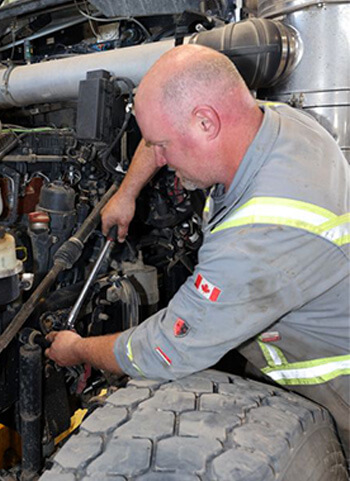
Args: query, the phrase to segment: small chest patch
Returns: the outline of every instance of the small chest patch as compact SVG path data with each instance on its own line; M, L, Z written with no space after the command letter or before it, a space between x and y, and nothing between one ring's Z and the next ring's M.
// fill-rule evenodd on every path
M220 294L221 294L221 290L219 288L208 281L200 274L198 274L196 279L195 282L195 286L202 296L209 300L213 302L217 301Z
M179 318L178 317L173 326L173 330L175 337L183 337L188 333L189 329L189 327L183 319Z
M163 362L169 366L173 363L172 362L171 360L166 354L160 347L156 347L155 350L162 360Z
M265 343L272 342L280 341L281 337L278 331L271 331L269 332L265 332L260 335L260 338L262 342L267 342Z

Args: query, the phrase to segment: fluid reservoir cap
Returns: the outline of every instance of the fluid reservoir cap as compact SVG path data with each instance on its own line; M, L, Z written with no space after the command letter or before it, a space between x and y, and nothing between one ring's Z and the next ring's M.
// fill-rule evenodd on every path
M29 222L32 223L42 223L47 224L50 222L50 218L48 214L46 212L40 211L36 211L28 214Z
M69 212L74 210L75 204L75 190L61 181L57 180L47 185L44 185L41 190L39 203L38 208L49 212Z
M21 272L23 265L21 261L17 259L16 254L15 238L11 234L5 233L3 237L0 237L0 279L12 276Z

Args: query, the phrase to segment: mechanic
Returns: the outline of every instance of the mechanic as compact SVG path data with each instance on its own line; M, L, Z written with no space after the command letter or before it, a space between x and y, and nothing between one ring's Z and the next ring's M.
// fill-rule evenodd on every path
M349 167L334 139L310 115L282 104L259 103L255 100L230 60L221 54L205 47L186 45L171 50L157 61L141 82L135 98L135 112L143 137L121 187L102 212L104 234L116 223L119 227L119 240L124 241L135 210L135 201L142 188L160 167L169 165L187 189L212 189L205 208L207 220L203 227L204 239L195 271L175 295L166 309L160 311L135 328L114 335L84 338L73 332L52 332L47 337L53 343L45 353L62 367L86 362L118 374L159 379L175 379L212 366L229 350L236 348L256 367L272 380L327 407L334 417L345 449L349 449L349 391L350 357L348 353L350 216L349 211Z

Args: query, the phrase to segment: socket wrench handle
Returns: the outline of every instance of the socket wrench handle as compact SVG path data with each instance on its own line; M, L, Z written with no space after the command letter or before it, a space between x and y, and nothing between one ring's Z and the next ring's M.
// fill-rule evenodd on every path
M118 227L119 226L115 225L111 227L106 237L108 241L116 242L115 241L117 240L118 232Z
M84 285L82 290L69 315L66 326L67 329L70 330L74 329L76 319L79 313L87 293L98 273L102 263L106 256L109 250L110 246L117 238L117 226L113 226L108 232L107 239L104 245L86 282Z

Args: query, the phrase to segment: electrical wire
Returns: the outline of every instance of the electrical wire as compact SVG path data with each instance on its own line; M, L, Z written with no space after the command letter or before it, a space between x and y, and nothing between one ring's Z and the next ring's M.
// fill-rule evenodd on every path
M91 15L83 11L79 6L77 0L74 0L74 3L77 9L81 15L90 20L93 20L99 22L103 22L107 23L123 21L130 21L134 23L140 27L144 33L146 35L147 39L151 37L151 35L144 25L139 21L133 17L123 16L114 17L108 18L102 18L94 16Z
M91 19L88 19L90 28L93 34L96 38L97 40L99 35L96 31ZM88 9L87 1L85 0L85 8Z
M106 170L114 174L116 173L113 167L113 171L108 164L107 160L115 146L116 146L122 137L126 130L130 119L132 114L133 102L133 90L135 86L132 81L128 78L124 77L116 77L112 78L117 82L122 82L126 84L128 91L128 98L127 103L125 109L125 116L124 121L116 137L110 145L102 152L101 157L102 164Z
M220 1L218 0L214 0L215 2L216 7L218 11L218 14L221 15L222 18L224 18L224 12L223 8L224 8Z
M12 47L10 56L10 60L12 61L14 56L15 51L16 33L13 26L11 28L11 33Z
M29 129L16 127L14 128L12 128L2 129L0 133L28 133L41 132L54 131L57 129L50 128L50 127L36 128L27 128ZM66 130L64 129L63 129L61 130Z
M3 133L23 133L48 132L52 131L57 132L68 132L72 130L73 129L67 128L61 128L45 126L46 127L33 127L35 128L21 126L13 124L3 124L1 125L0 126L0 135Z
M11 124L0 124L0 139L2 134L12 134L15 138L12 140L0 150L0 161L12 150L21 142L21 139L31 133L36 132L40 133L44 132L53 131L70 131L70 129L57 129L49 127L29 128L27 129L20 126L16 126ZM13 128L3 128L3 126L10 127L15 127Z

